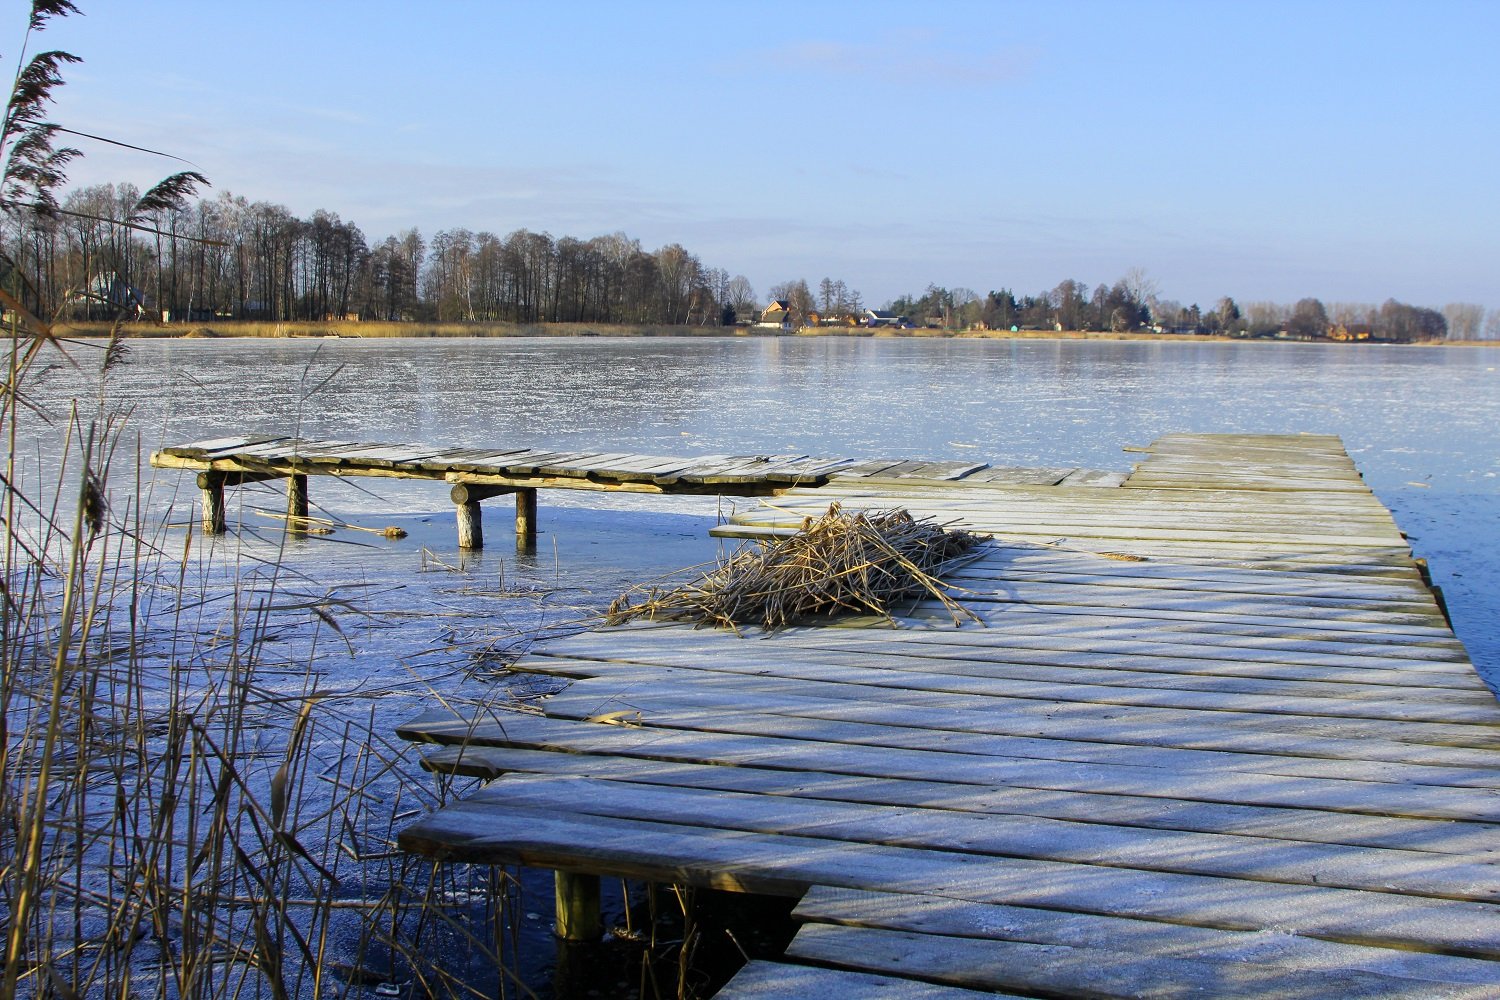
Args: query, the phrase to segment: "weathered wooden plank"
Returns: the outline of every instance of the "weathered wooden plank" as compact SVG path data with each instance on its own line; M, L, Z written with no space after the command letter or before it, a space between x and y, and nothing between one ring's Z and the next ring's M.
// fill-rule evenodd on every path
M1367 683L1367 671L1335 682L1316 678L1312 672L1298 679L1268 678L1201 671L1132 669L1109 655L1096 658L1101 666L1042 665L1006 662L1003 653L933 656L894 639L878 647L844 648L832 641L826 649L779 641L755 642L736 637L653 641L650 637L585 634L541 645L518 664L516 669L552 672L547 659L602 661L618 664L831 681L915 691L941 691L971 695L1047 696L1063 684L1303 698L1329 698L1390 704L1463 705L1500 722L1500 706L1483 685L1458 688Z
M1350 580L1332 581L1318 574L1300 574L1260 570L1213 572L1208 567L1142 562L1121 562L1095 557L1087 560L1058 554L1051 560L1001 559L992 555L942 574L944 580L959 582L967 580L1049 584L1059 586L1084 585L1230 594L1340 600L1361 602L1429 605L1434 601L1430 590L1418 581Z
M479 471L493 472L502 469L507 460L515 461L530 455L550 454L527 448L516 448L505 450L475 449L458 449L438 453L420 463L423 468L432 471L450 472Z
M657 456L633 455L619 461L595 464L591 463L587 470L591 476L610 478L638 478L646 480L653 480L657 477L671 474L689 467L691 460L679 458L674 459Z
M676 480L699 484L706 484L715 477L726 476L737 478L730 473L741 473L746 469L758 464L765 465L773 461L772 456L725 456L721 457L706 457L695 461L687 468L673 475Z
M1305 536L1350 539L1399 535L1393 523L1381 517L1302 516L1295 512L1241 510L1232 519L1216 512L1179 510L1153 502L1152 507L1130 508L1102 504L1090 509L1079 505L1050 509L1029 505L1008 509L979 500L915 498L886 493L865 496L825 495L809 502L799 498L787 499L776 507L804 513L826 509L831 499L851 509L885 509L900 507L932 517L947 515L976 523L1005 522L1017 530L1024 527L1050 530L1062 533L1085 528L1147 529L1179 526L1190 530L1236 536ZM770 521L777 509L747 512L746 521Z
M792 958L880 972L910 975L978 989L1041 991L1045 995L1138 1000L1175 1000L1196 996L1322 1000L1330 997L1476 1000L1493 995L1491 986L1421 982L1352 971L1322 973L1255 963L1153 958L1116 950L938 936L880 929L835 927L816 923L801 930L786 952Z
M1206 513L1217 511L1299 512L1312 516L1335 512L1379 520L1390 515L1371 493L1297 491L1256 493L1252 491L1209 489L1196 490L1139 488L1102 491L1095 488L981 482L972 477L949 485L885 478L839 478L836 493L853 497L899 496L912 500L952 500L958 502L988 499L1000 508L1049 507L1060 509L1096 509L1103 505L1123 511L1158 508L1179 503L1186 510ZM809 503L834 491L817 492L805 488L788 494L790 499Z
M1300 525L1256 531L1253 526L1172 524L1168 517L1155 524L1140 523L1122 515L1064 521L1052 518L1010 519L979 506L970 510L889 501L872 503L846 503L848 510L876 511L902 507L918 518L931 517L941 522L1005 538L1034 538L1039 541L1068 539L1097 541L1226 543L1245 547L1249 551L1264 552L1286 547L1305 549L1370 547L1409 551L1394 529L1363 531L1356 525L1338 525L1320 531L1317 527ZM826 510L827 501L810 509L780 504L781 509L748 512L735 517L735 523L750 526L795 526L804 517Z
M1128 919L971 902L947 897L876 893L814 886L799 903L794 915L804 921L976 939L991 939L1111 950L1162 958L1181 958L1254 963L1310 971L1330 972L1359 971L1421 983L1462 983L1500 987L1500 962L1340 943L1273 931L1231 931Z
M883 478L898 480L914 474L920 469L924 467L927 463L921 460L912 460L908 459L900 462L886 469L882 474Z
M351 460L373 465L388 467L413 465L419 466L438 452L432 446L413 445L372 445L346 451L343 455Z
M680 468L662 472L653 477L653 481L660 485L669 486L677 485L681 474L701 465L722 463L730 460L731 456L723 455L700 455L686 459Z
M912 478L948 481L955 481L990 467L987 463L979 462L944 461L928 463L914 472Z
M253 437L228 437L208 439L160 449L160 454L190 459L210 459L219 455L232 454L238 449L280 441L287 441L289 438L274 436L257 436Z
M1433 744L1463 751L1449 755L1409 750L1406 761L1390 759L1398 745L1423 746L1414 741L1446 737L1449 727L1409 722L1431 732L1408 733L1378 721L1286 715L1248 719L1244 713L1138 707L1126 717L1113 704L996 698L985 699L932 693L879 704L861 704L850 685L816 685L808 681L752 681L733 675L685 677L679 672L639 670L639 680L622 681L622 665L590 661L602 674L577 682L545 703L549 716L588 719L607 713L635 714L652 725L726 732L782 733L820 741L911 748L931 746L967 753L1166 768L1178 776L1196 767L1224 771L1490 789L1500 788L1493 740L1462 734L1467 743ZM1182 747L1169 740L1148 741L1132 735L1142 727L1169 722L1191 726L1202 746ZM1063 726L1090 721L1103 731L1096 742L1065 737ZM1277 754L1272 738L1257 741L1254 736L1283 737L1295 750ZM1384 741L1367 752L1347 748L1361 739ZM1326 746L1329 757L1318 756L1321 740L1347 741ZM838 687L850 689L840 697L816 697ZM1433 763L1408 762L1420 755Z
M772 480L789 483L824 478L835 470L847 467L846 460L818 458L795 455L773 455L769 456L745 456L716 465L696 465L680 474L682 480L707 485L745 483L757 481Z
M716 1000L805 1000L815 997L819 1000L982 1000L994 1000L1008 996L990 991L977 992L960 988L853 971L752 960L737 972L731 980L714 995Z
M1015 609L1004 618L1005 629L952 625L951 620L932 613L919 618L896 616L892 625L904 641L985 649L997 646L1016 652L1077 652L1106 651L1112 654L1213 659L1265 664L1359 666L1358 660L1367 655L1374 659L1370 670L1391 670L1471 676L1473 671L1460 644L1444 642L1409 643L1401 646L1357 633L1314 630L1310 625L1302 635L1298 630L1208 621L1188 622L1155 619L1146 629L1139 619L1110 616L1060 616ZM883 639L883 630L851 627L850 643ZM816 626L802 625L791 628L810 629Z
M987 625L1002 624L1015 615L1050 615L1060 623L1069 618L1158 620L1210 627L1217 625L1247 626L1286 630L1306 626L1309 619L1293 615L1234 610L1224 612L1167 608L1138 608L1109 603L1092 606L1053 604L1016 604L982 601L975 595L968 595L966 607L976 620ZM1452 633L1445 623L1416 624L1356 620L1348 621L1329 616L1314 617L1318 635L1346 635L1352 639L1398 643L1453 645ZM934 600L918 599L903 613L908 616L930 615L935 612L951 621L953 617L943 604Z
M555 807L537 809L507 799L507 786L521 783L506 778L485 788L474 798L453 803L400 831L401 848L438 859L567 869L798 897L814 884L896 892L919 892L984 902L1120 916L1232 929L1279 928L1314 937L1500 958L1500 907L1487 903L1362 890L1286 884L990 856L959 851L928 850L565 812Z
M1243 613L1339 621L1396 624L1417 624L1446 629L1446 623L1435 601L1396 603L1388 601L1365 601L1354 598L1331 598L1270 594L1247 595L1213 591L1197 591L1164 587L1128 589L1088 583L1072 584L960 577L953 579L948 592L958 600L1035 606L1058 605L1116 609L1158 610L1196 610L1228 615Z
M303 460L310 461L329 452L350 446L352 442L332 440L294 439L275 439L259 444L254 444L228 451L224 451L213 456L214 461L230 458L256 458L271 461Z
M1137 506L1114 501L1115 492L1095 489L1094 493L1110 498L1109 502L1045 505L1032 502L1006 503L987 502L983 497L933 497L906 495L895 489L863 494L830 491L814 497L783 495L785 507L800 509L825 507L830 500L838 500L842 505L860 508L898 507L964 516L1041 523L1100 525L1106 518L1144 526L1167 524L1175 516L1196 528L1243 532L1250 526L1272 529L1292 529L1336 535L1396 532L1394 521L1382 513L1363 509L1329 510L1300 510L1251 505L1236 507L1221 504L1177 507L1157 499ZM762 517L773 511L760 511Z
M732 674L706 678L679 670L590 661L562 661L550 672L539 659L521 669L600 680L600 684L575 684L570 695L554 697L546 706L554 716L590 718L605 710L599 705L641 714L652 724L751 732L780 731L809 738L908 747L941 745L943 749L1021 757L1282 774L1494 788L1500 763L1494 749L1413 743L1342 721L1328 726L1323 719L1289 716L1267 719L1232 713L1138 707L1126 716L1117 706L1071 701L1054 705L1042 699L988 698L918 690L769 678L753 681ZM731 714L734 720L717 727L710 712ZM599 693L613 684L628 685L620 694ZM871 691L876 704L863 702L862 691ZM796 723L754 716L796 717ZM810 719L842 724L818 727Z
M1064 486L1117 487L1124 483L1127 474L1110 470L1099 470L1077 469L1061 480L1057 485Z
M1056 484L1077 470L1073 467L993 467L990 469L978 471L964 479L965 483L982 483L1049 486Z
M433 751L423 758L423 766L434 771L491 779L510 772L613 778L678 787L731 791L923 809L939 809L989 815L1014 815L1176 831L1233 835L1272 840L1429 852L1441 855L1469 855L1473 860L1492 861L1500 857L1500 827L1494 824L1328 812L1316 809L1275 808L1072 791L1062 792L1015 787L988 787L947 781L941 776L920 780L819 771L810 758L807 769L791 769L792 760L778 759L768 768L745 762L727 766L683 760L665 761L610 753L556 752L511 747L453 746Z
M821 482L841 473L853 464L853 460L808 458L803 460L788 463L778 468L766 470L762 472L769 481L794 485Z
M1117 794L1241 805L1281 807L1492 823L1500 820L1500 805L1493 790L1288 776L1228 770L1208 783L1200 773L1181 774L1157 768L998 755L1003 747L992 745L990 754L953 752L944 739L933 737L921 749L898 745L903 739L882 734L865 741L829 742L829 724L790 717L726 719L723 713L676 713L671 718L672 728L582 725L564 720L502 716L470 719L437 712L408 722L397 730L406 739L452 744L518 746L526 748L601 752L726 764L796 759L804 768L923 780L936 772L955 782L1105 794Z
M1455 641L1411 642L1403 646L1379 641L1380 637L1345 631L1324 631L1305 624L1300 628L1275 628L1225 622L1157 620L1145 627L1137 617L1064 615L1015 607L1003 617L1005 629L960 624L930 615L921 620L896 615L890 627L871 628L856 619L820 641L816 633L828 627L816 624L794 625L776 634L775 642L789 640L857 645L893 641L987 651L1086 652L1299 665L1360 666L1363 657L1371 658L1371 670L1393 669L1472 676L1473 670L1461 645ZM670 628L672 623L651 623L648 627Z
M793 636L782 633L765 640L734 639L738 642L774 642L771 649L742 648L705 629L690 639L674 637L669 646L674 654L700 656L710 661L675 664L715 669L723 661L733 671L751 659L808 660L814 664L874 671L899 670L950 678L1005 678L1058 684L1075 679L1088 683L1146 687L1338 696L1386 695L1397 699L1458 701L1493 705L1493 695L1474 672L1439 673L1404 669L1406 661L1390 656L1377 668L1268 663L1251 660L1121 653L1108 647L1085 650L1028 650L1023 645L975 647L962 642L936 643L915 641L913 630L855 636L842 630L832 638L819 638L820 629L806 628ZM586 633L533 649L534 656L554 655L626 661L673 662L654 657L659 646L643 636L612 630L601 633ZM957 682L939 680L940 687Z
M583 471L579 466L594 460L603 460L618 459L626 456L622 453L588 452L566 452L535 462L528 462L526 466L538 474L546 476L583 476Z
M1227 481L1253 480L1260 481L1288 481L1315 480L1338 484L1363 483L1357 470L1351 463L1343 465L1325 465L1302 463L1249 462L1230 470L1212 459L1180 458L1155 459L1138 467L1138 472L1162 476L1195 476Z
M496 811L517 807L619 819L650 817L652 822L855 844L963 853L1013 861L1073 864L1299 886L1329 887L1425 897L1490 902L1500 901L1500 866L1460 856L1094 824L1029 817L899 807L632 782L628 780L513 774L491 783L466 801L477 807L487 804Z
M839 478L850 480L872 477L901 463L901 460L893 459L876 459L860 462L856 461L839 473Z

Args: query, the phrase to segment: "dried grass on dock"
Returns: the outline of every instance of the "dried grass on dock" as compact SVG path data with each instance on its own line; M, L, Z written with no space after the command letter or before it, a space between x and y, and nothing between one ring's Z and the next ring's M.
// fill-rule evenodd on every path
M947 563L971 549L979 539L966 531L945 529L930 518L917 519L904 510L846 512L835 502L825 514L805 519L798 533L767 543L744 547L697 579L674 589L637 588L616 599L606 612L606 623L616 625L639 619L689 621L738 631L741 626L757 625L771 632L811 617L841 614L874 614L890 618L892 603L925 592L944 603L957 624L963 616L978 620L947 594L936 576Z

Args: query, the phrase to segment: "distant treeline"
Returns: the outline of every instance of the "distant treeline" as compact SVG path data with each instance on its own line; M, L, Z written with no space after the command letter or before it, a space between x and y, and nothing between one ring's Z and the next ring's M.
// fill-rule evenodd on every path
M1141 271L1133 271L1111 285L1099 284L1091 290L1083 283L1067 279L1049 291L1020 297L1005 288L982 297L971 291L930 286L921 296L904 296L890 305L891 311L910 317L921 325L940 325L960 329L974 328L1122 332L1146 329L1176 334L1398 342L1449 339L1471 340L1500 337L1500 309L1487 314L1481 305L1451 303L1441 311L1388 300L1383 304L1351 303L1326 304L1315 298L1305 298L1292 305L1264 302L1237 303L1232 297L1221 297L1206 311L1197 304L1186 305L1159 297L1154 282Z
M583 323L716 326L756 320L764 306L747 278L705 264L678 243L650 251L622 232L581 240L520 229L503 236L460 229L439 231L426 240L415 228L372 243L355 223L321 210L301 220L283 206L224 194L143 219L131 215L140 194L133 186L104 184L71 191L54 217L5 218L4 241L26 282L14 274L0 278L40 314L103 320L119 313L196 323L225 318L268 321L370 320L439 322ZM1125 331L1153 328L1162 332L1399 341L1500 337L1500 312L1460 303L1437 310L1388 301L1380 306L1303 299L1292 306L1222 298L1206 309L1161 298L1155 282L1137 268L1111 284L1088 285L1071 279L1036 295L930 286L920 295L901 296L886 308L916 325L951 329ZM787 301L797 321L855 321L864 310L860 294L842 282L824 277L815 293L802 278L774 285L767 299Z
M372 319L388 321L579 322L672 325L722 323L756 311L755 293L747 280L707 266L677 243L651 252L621 233L584 240L519 230L503 237L460 229L440 231L426 241L415 228L371 244L358 225L321 210L301 220L283 206L223 194L147 220L128 221L139 194L131 185L101 185L74 191L62 202L63 213L51 218L28 217L25 229L4 234L21 273L34 276L23 290L28 303L43 313L83 319L106 318L122 309L172 320L205 321L216 318L280 321Z

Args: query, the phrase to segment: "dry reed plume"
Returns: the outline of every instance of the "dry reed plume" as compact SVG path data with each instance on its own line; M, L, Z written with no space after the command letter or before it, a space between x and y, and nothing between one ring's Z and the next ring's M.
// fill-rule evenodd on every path
M637 588L616 599L606 613L607 624L616 625L639 619L689 621L738 631L741 626L755 624L771 632L812 617L839 614L876 614L890 619L893 602L925 592L942 602L957 623L962 616L975 617L951 598L936 577L944 566L973 547L978 539L968 532L945 529L928 518L917 519L904 510L847 513L835 502L824 514L805 519L798 533L769 543L744 547L697 579L674 589Z

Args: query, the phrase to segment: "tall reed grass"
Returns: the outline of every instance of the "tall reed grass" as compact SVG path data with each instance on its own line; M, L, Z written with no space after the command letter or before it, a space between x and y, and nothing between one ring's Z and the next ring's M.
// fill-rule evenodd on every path
M110 407L108 386L129 373L127 344L54 341L12 330L0 419L8 447L0 490L0 929L6 941L0 998L267 998L535 996L552 956L531 954L550 919L550 887L540 875L499 867L434 864L395 849L399 826L464 788L428 776L392 731L388 697L421 695L422 683L412 678L357 682L330 661L347 656L369 611L359 601L225 538L198 537L191 509L173 512L142 472L132 423ZM686 891L635 893L637 931L618 935L604 984L644 998L704 996L717 975L697 961L703 939ZM498 630L493 616L473 624L466 647L480 677L432 697L508 703L519 695L486 675L533 623ZM54 415L28 383L102 365L99 394ZM574 948L558 958L554 995L599 991L600 954ZM46 424L55 449L27 444Z
M395 827L439 802L441 791L420 778L374 708L381 691L326 689L319 660L342 643L339 600L291 587L274 563L234 567L224 546L210 555L202 539L151 523L150 485L135 471L118 484L119 469L137 469L128 425L103 399L77 402L62 419L66 442L61 461L24 458L22 424L52 419L29 401L26 380L38 364L80 363L87 349L25 337L13 329L0 420L9 447L0 491L0 931L6 939L0 997L320 997L361 991L379 981L409 982L408 995L473 995L451 964L453 953L476 954L503 978L500 935L516 897L514 876L502 870L437 867L394 850ZM102 353L107 367L122 357L117 340ZM505 995L530 995L519 983L508 982Z

